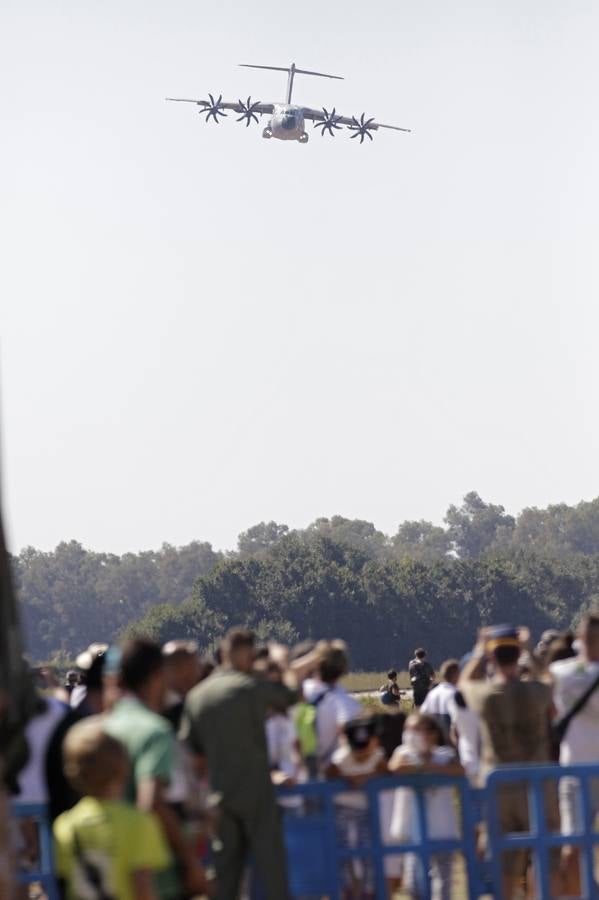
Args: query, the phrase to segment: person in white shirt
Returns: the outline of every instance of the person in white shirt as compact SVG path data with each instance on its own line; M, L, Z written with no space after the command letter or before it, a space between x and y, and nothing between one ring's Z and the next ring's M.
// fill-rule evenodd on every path
M50 695L46 699L42 710L30 720L26 728L25 735L29 749L29 757L27 763L18 775L18 799L19 803L46 804L49 798L49 792L46 776L46 755L53 733L67 713L68 705ZM37 829L32 819L23 819L20 824L19 855L22 862L32 864L38 856L38 842Z
M317 650L320 654L320 661L318 675L323 688L319 696L310 701L316 705L316 730L318 742L318 763L321 773L325 772L339 744L339 738L346 723L352 719L359 717L362 711L362 705L337 683L348 670L348 658L347 647L343 641L337 640L318 645Z
M416 713L409 716L406 722L402 745L396 749L389 763L389 770L398 774L439 773L455 776L464 775L464 770L458 761L454 749L446 745L444 732L437 719L430 715ZM425 790L426 827L430 838L456 838L460 835L455 788L442 786ZM403 787L396 790L391 825L391 835L398 842L417 842L421 840L416 813L416 799L412 789ZM451 900L451 870L453 853L436 853L431 856L430 863L431 893L433 900ZM413 899L420 896L419 884L423 875L417 854L407 853L404 860L404 880L403 887Z
M441 680L427 695L420 709L422 713L434 716L444 728L448 735L451 723L451 703L456 693L459 674L459 661L451 658L443 663L440 670Z
M29 749L29 757L27 763L20 773L18 779L19 794L18 799L20 803L45 804L48 800L48 788L46 780L45 758L48 746L54 731L61 721L67 714L68 708L64 703L50 696L45 699L45 707L28 723L25 734Z
M554 689L554 701L558 717L562 717L569 712L590 686L599 679L599 614L589 614L582 620L578 634L580 650L579 656L555 662L549 667ZM560 764L599 763L599 684L580 711L572 718L560 746ZM562 834L571 834L584 828L580 795L580 783L574 778L561 778L559 784L559 797ZM568 880L567 895L578 895L579 877L579 854L575 848L565 848L563 858ZM593 815L599 813L599 786L596 779L590 781L591 793L590 797Z
M461 692L457 690L450 701L449 706L453 737L457 742L458 755L461 763L471 784L475 787L482 786L479 779L480 765L480 720L477 712L468 708Z

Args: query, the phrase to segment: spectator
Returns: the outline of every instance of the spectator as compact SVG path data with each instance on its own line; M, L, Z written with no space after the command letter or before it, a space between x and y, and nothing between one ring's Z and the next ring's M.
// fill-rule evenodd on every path
M555 629L547 629L542 634L540 639L535 648L534 653L535 658L541 667L547 667L549 656L552 646L561 639L560 632Z
M56 869L62 896L68 900L91 897L107 900L157 900L153 885L153 873L166 869L170 862L169 853L158 824L152 816L124 803L121 799L129 776L129 764L126 750L118 741L103 732L101 719L94 717L74 726L65 739L65 768L74 792L84 796L75 807L58 818L54 825Z
M576 650L574 649L575 637L572 632L568 631L562 634L559 639L552 643L547 654L547 667L551 667L551 664L560 660L570 659L577 656Z
M88 691L88 683L90 676L93 681L92 691L97 692L101 685L101 680L99 685L96 678L96 669L91 670L96 664L97 659L102 661L108 649L108 643L95 643L89 644L89 647L77 656L76 663L78 670L78 682L71 693L70 698L70 706L73 708L79 708L85 701ZM96 708L97 704L94 699L91 704L89 709L84 711L87 715L92 714L97 711ZM103 662L100 669L102 672Z
M459 758L472 785L479 788L480 754L481 747L480 736L480 723L478 714L473 710L469 709L460 690L458 688L449 704L453 740L457 746ZM461 672L472 657L472 653L468 653L462 657L459 666Z
M451 725L451 704L455 696L459 674L459 660L451 659L443 663L440 670L441 681L429 692L420 708L421 712L435 717L439 722L448 736Z
M298 695L294 670L299 680L315 663L309 656L293 663L290 670L284 672L282 682L259 678L253 674L255 643L254 634L244 629L232 629L221 644L222 666L189 693L185 705L181 732L201 765L206 763L212 789L219 798L218 838L214 845L214 859L217 875L217 900L232 900L237 897L244 869L251 850L259 872L267 900L284 900L288 895L285 854L274 789L271 781L265 734L265 720L268 707L283 710L297 701Z
M47 804L49 797L49 792L45 764L46 756L53 733L67 712L67 707L53 695L40 699L39 711L29 722L24 733L29 751L28 761L19 773L17 785L18 803ZM20 854L23 864L32 864L38 860L38 837L37 828L32 820L24 819L21 823L22 849Z
M560 717L567 715L585 693L593 689L585 703L571 719L560 745L559 760L562 765L573 765L581 763L597 763L599 759L599 614L589 614L582 621L578 633L580 656L555 662L550 667L550 673L553 680L555 706ZM577 779L563 777L559 783L559 799L562 833L569 834L584 830L580 793L580 783ZM563 855L567 883L564 887L564 893L570 895L580 895L579 854L575 848L565 848ZM599 783L594 779L590 781L591 789L590 802L594 818L599 812Z
M343 730L346 741L334 753L326 774L330 778L343 778L354 787L361 787L369 778L387 773L387 760L377 737L377 724L374 718L368 719L359 718L346 723ZM370 841L369 828L368 797L362 792L350 792L337 795L335 802L337 809L337 823L341 830L343 846L353 849L359 846L367 846ZM366 865L359 859L347 860L343 868L346 890L349 897L369 896L374 893L374 874L371 863Z
M45 762L46 755L53 733L58 725L67 713L67 709L62 702L52 696L42 699L41 709L30 721L26 729L26 738L29 749L29 758L27 763L21 771L18 778L18 800L23 803L44 804L48 802L48 788L46 779Z
M166 700L162 715L170 722L176 736L180 729L185 699L190 690L200 681L201 670L198 646L195 641L173 640L164 645L162 652L165 664ZM198 816L203 812L202 803L198 804L200 797L200 788L193 771L192 763L188 748L183 742L177 739L175 743L175 754L170 783L165 793L165 798L183 822Z
M61 814L74 806L80 798L73 785L66 777L64 770L63 749L65 737L74 724L86 717L101 713L103 708L103 674L106 645L95 644L77 658L77 663L81 673L81 685L84 692L78 705L69 709L67 713L54 730L45 757L46 776L49 794L49 812L51 821Z
M64 684L64 688L70 698L74 689L79 683L79 673L75 670L69 670L66 675Z
M125 745L131 764L131 772L126 797L142 811L155 813L160 821L163 833L174 857L174 865L157 877L157 888L160 898L179 898L184 890L190 894L204 894L207 885L205 877L182 833L179 820L167 802L166 792L172 777L175 760L175 738L170 724L159 714L163 707L166 691L164 659L160 647L149 640L135 639L124 643L120 656L109 651L108 670L118 663L119 684L123 694L105 720L105 731Z
M459 687L469 708L479 715L481 742L481 775L485 778L489 771L501 764L548 763L551 758L549 731L553 708L551 687L535 679L523 681L519 677L519 659L529 633L507 624L482 630L471 660L466 665L459 680ZM507 785L498 790L499 819L504 833L525 832L529 830L528 794L525 785ZM526 878L529 858L528 850L516 850L505 853L503 897L509 900L516 896L520 882ZM545 804L549 829L558 830L559 820L553 796L548 795ZM556 860L552 859L553 897L561 893L558 883L559 867ZM486 679L488 665L493 667L490 679Z
M434 670L426 658L426 650L422 648L415 649L414 659L409 662L409 674L413 692L414 706L418 708L422 705L434 681L435 675Z
M320 694L310 701L316 706L316 724L318 768L322 774L326 771L339 744L339 738L346 723L361 714L362 710L361 704L346 691L338 682L348 672L348 660L347 645L342 641L337 640L329 642L320 642L315 649L320 657L318 672L319 679L322 686Z
M398 711L375 714L376 733L388 764L397 748L401 745L406 718L405 712ZM384 790L379 793L379 814L381 837L383 844L388 845L396 843L391 833L391 825L395 795L395 790ZM403 867L401 855L384 855L384 866L388 896L392 898L399 889Z
M170 640L162 649L165 665L165 676L167 692L165 707L163 714L171 722L176 734L180 727L185 698L189 692L200 680L201 671L198 645L195 641L177 640Z
M269 706L265 725L268 757L273 783L277 785L292 784L302 775L301 764L301 758L296 729L288 711ZM282 681L282 669L278 663L270 662L267 666L265 677L269 680L278 683ZM294 800L292 805L297 805Z
M380 700L383 705L394 706L400 706L401 695L399 687L397 683L397 674L396 670L392 669L387 674L387 682L379 688Z
M317 645L315 640L305 640L295 645L291 650L289 656L290 663L301 658L314 658L314 669L308 673L301 686L303 697L307 703L311 703L313 699L317 697L322 693L324 686L320 680L318 672L318 660L314 654Z
M447 745L442 727L434 717L419 713L408 716L405 726L403 743L395 752L389 764L389 771L403 774L422 773L453 775L461 775L465 772L457 759L455 751ZM432 839L456 838L460 835L457 817L455 790L449 786L426 790L425 805L428 835ZM391 824L391 835L395 840L407 843L416 842L420 839L413 791L408 788L398 788L395 793L394 807ZM452 853L436 853L430 859L432 900L450 900ZM418 884L422 879L418 858L413 854L406 854L404 865L404 886L412 897L420 896Z

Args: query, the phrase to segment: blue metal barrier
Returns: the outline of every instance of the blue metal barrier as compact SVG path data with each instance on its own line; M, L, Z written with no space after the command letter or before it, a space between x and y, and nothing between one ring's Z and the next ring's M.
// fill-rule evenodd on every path
M39 869L18 872L18 879L21 884L42 884L47 900L60 900L57 887L53 862L52 841L51 829L49 824L47 807L42 804L26 804L14 803L11 808L13 814L18 820L31 819L37 824L39 840Z
M342 867L345 859L367 860L374 872L374 895L377 900L387 900L388 893L385 881L385 858L412 853L417 858L423 878L419 888L419 898L430 900L431 888L428 876L431 858L439 853L460 853L463 859L467 894L460 893L459 900L502 895L503 854L517 850L529 852L535 867L535 897L539 900L551 900L552 856L566 846L580 848L582 875L582 896L587 900L599 900L599 890L594 878L594 851L599 845L599 832L594 830L595 813L591 801L591 779L597 779L599 800L599 765L553 766L501 767L490 774L485 789L474 790L465 779L436 775L381 776L366 783L361 792L368 798L369 839L351 847L344 846L335 825L338 808L334 798L351 790L344 782L316 782L280 790L279 797L289 803L290 798L301 798L302 806L283 810L291 897L328 897L339 900L342 893ZM414 791L418 842L391 843L383 840L380 815L380 794L401 787ZM441 786L454 788L459 805L460 838L442 839L430 838L426 812L426 792ZM583 827L571 834L561 833L557 803L558 784L565 777L579 780ZM502 791L514 785L512 796L524 807L521 832L503 833L501 822ZM487 834L486 855L481 859L476 848L476 825L483 824Z
M375 900L387 900L385 861L388 857L416 858L421 875L419 898L430 900L431 890L428 874L431 860L436 854L459 853L462 857L467 894L460 893L459 900L473 900L486 895L501 896L503 854L522 849L531 854L535 867L535 897L539 900L550 900L552 856L566 846L579 848L583 883L581 896L589 900L599 900L599 891L594 878L594 853L599 844L599 832L594 830L595 809L592 801L592 780L599 782L599 764L566 767L554 766L502 767L491 773L484 789L475 791L464 778L428 774L383 776L367 782L359 792L340 781L316 782L280 789L279 797L283 814L291 896L295 898L327 897L331 900L340 900L343 892L343 868L350 860L359 860L371 870ZM410 788L415 798L415 831L419 840L395 843L383 834L381 819L381 795L399 788ZM49 900L58 900L52 857L52 843L46 808L40 805L14 804L13 813L19 819L32 818L39 824L40 860L38 870L19 874L21 883L41 883ZM459 816L459 837L431 838L426 806L427 792L440 788L453 788ZM557 813L557 788L562 779L577 779L582 813L581 828L570 834L561 833ZM350 844L344 841L339 826L339 794L360 793L366 800L366 830ZM527 797L528 816L524 811L523 830L511 833L502 831L502 801L512 785L517 800ZM485 824L488 838L485 860L478 857L476 844L476 825ZM553 785L554 795L548 797L548 785Z
M388 900L385 867L385 858L411 855L417 858L422 876L419 895L423 900L430 900L431 890L428 872L434 855L459 853L463 856L468 898L478 898L487 891L482 864L476 854L476 826L474 793L465 778L423 774L415 775L381 777L368 781L360 793L367 798L368 840L360 840L351 846L344 843L337 826L339 795L353 791L343 782L315 782L280 790L279 796L287 805L283 808L285 837L288 859L290 890L293 897L327 897L337 900L343 895L343 866L350 860L359 860L372 870L375 900ZM401 787L414 792L416 815L415 829L421 838L417 841L399 843L384 838L380 814L381 795ZM453 789L459 810L460 837L432 838L426 810L427 792L440 788ZM302 804L289 807L289 801Z
M594 850L599 844L599 833L595 829L596 812L591 805L592 792L591 779L599 779L599 764L569 766L507 766L497 769L490 774L485 790L486 816L489 837L491 870L494 892L500 897L503 854L510 851L525 850L531 853L534 864L538 898L552 898L551 888L552 852L556 853L566 846L579 848L582 880L582 896L587 900L599 899L599 890L594 877ZM565 835L559 828L559 815L547 807L556 806L560 780L576 778L582 810L582 829ZM504 833L501 826L501 792L518 786L528 797L529 825L527 831ZM553 817L555 826L551 828Z

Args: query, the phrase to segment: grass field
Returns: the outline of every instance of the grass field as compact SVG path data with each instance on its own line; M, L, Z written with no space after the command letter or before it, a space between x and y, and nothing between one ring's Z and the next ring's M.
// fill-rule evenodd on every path
M381 685L387 681L387 671L382 672L353 672L347 675L342 681L343 687L350 692L361 691L377 691ZM401 689L406 689L410 688L409 676L406 670L398 674L398 684Z

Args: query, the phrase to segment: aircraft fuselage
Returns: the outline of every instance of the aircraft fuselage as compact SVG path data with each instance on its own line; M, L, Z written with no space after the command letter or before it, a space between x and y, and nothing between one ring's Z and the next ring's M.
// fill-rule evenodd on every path
M267 126L263 132L263 137L268 138L274 138L287 141L291 140L295 140L301 143L306 143L308 139L308 135L305 130L305 125L303 111L302 107L286 103L284 104L275 104L273 113Z

